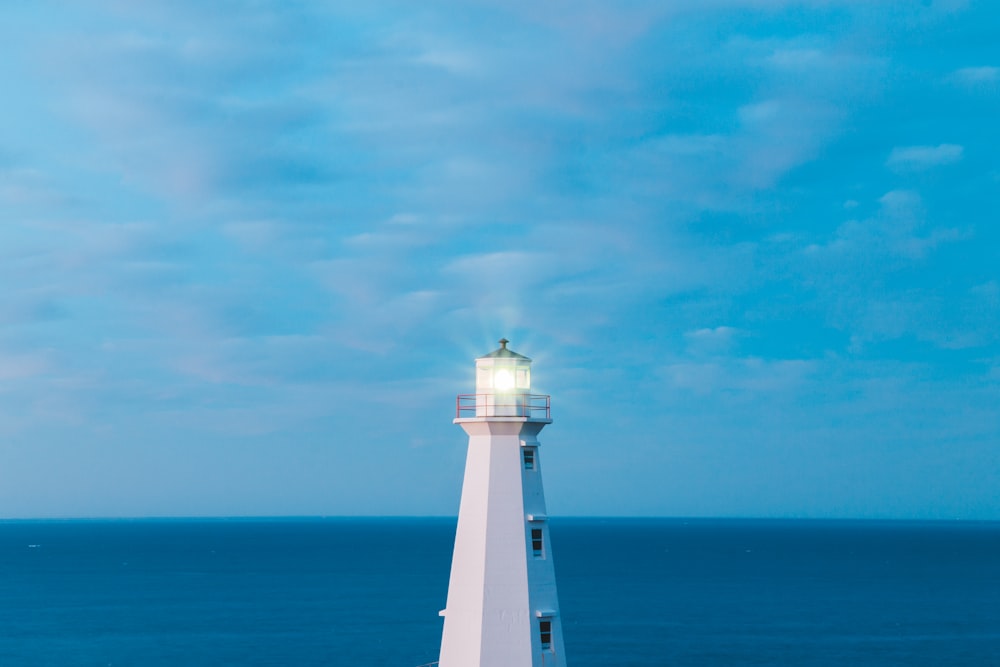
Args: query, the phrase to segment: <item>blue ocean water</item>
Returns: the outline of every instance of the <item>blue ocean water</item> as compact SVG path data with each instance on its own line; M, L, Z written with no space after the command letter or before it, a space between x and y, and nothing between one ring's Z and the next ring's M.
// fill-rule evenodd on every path
M455 519L283 519L273 520L0 521L0 665L364 665L414 667L437 659ZM552 519L551 526L568 663L576 667L772 665L779 666L1000 665L1000 523L629 519Z

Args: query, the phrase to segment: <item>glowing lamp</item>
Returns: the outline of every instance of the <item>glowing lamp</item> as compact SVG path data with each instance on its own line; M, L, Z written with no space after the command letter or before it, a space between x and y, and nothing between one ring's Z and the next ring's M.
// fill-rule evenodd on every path
M500 348L476 360L476 395L477 415L482 416L523 416L530 388L530 359L507 348L508 339L500 339Z
M506 368L499 368L494 371L493 380L494 389L501 391L509 391L515 387L515 381L514 374Z

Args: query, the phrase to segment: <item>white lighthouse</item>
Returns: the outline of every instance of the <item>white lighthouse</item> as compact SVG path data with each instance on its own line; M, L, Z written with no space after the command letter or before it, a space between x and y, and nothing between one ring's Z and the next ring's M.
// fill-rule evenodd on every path
M549 667L566 665L550 539L542 485L538 433L550 422L550 396L530 394L530 359L507 348L507 339L500 339L500 348L476 360L476 394L458 396L455 422L470 436L446 608L440 612L445 619L438 667Z

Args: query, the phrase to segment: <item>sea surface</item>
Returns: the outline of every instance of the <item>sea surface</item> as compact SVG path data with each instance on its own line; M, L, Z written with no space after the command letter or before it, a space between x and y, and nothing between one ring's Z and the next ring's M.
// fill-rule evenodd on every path
M321 665L415 667L437 660L455 525L455 519L335 519L48 521L0 521L0 666L37 665ZM683 666L1000 666L1000 522L933 522L617 519L551 519L551 529L568 663L574 667Z

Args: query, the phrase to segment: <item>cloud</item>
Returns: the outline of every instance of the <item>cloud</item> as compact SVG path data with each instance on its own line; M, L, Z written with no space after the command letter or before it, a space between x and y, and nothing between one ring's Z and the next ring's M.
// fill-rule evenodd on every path
M963 146L952 144L941 144L936 146L913 146L893 148L886 162L887 167L897 171L920 171L939 166L957 163L962 159L964 151Z
M14 167L6 168L0 163L0 201L9 206L15 206L22 207L44 205L57 205L67 203L66 198L57 191L41 171L27 167Z
M836 106L805 97L792 96L781 99L770 99L757 102L739 108L738 116L746 132L741 141L742 157L737 181L759 189L772 188L778 180L794 168L813 159L829 134L842 117Z
M887 192L876 200L877 208L872 216L842 222L825 243L806 245L797 261L789 265L790 275L807 290L814 311L826 326L841 333L825 344L846 354L862 356L886 349L886 343L893 340L904 359L916 354L926 357L942 350L988 344L992 337L989 321L972 315L977 309L959 283L942 282L940 272L955 252L968 253L968 242L977 236L972 229L945 226L936 221L924 199L917 191L900 189ZM867 202L859 202L858 211L868 208Z
M121 176L123 182L174 205L199 205L225 197L238 201L288 187L301 187L330 180L329 161L316 159L311 148L302 145L302 135L320 119L315 101L303 90L294 89L295 64L302 61L302 39L282 39L303 18L303 9L282 13L262 6L225 18L225 12L189 7L167 10L153 3L143 8L105 7L87 18L101 27L83 32L47 36L37 43L37 74L51 81L60 98L57 113L86 129L93 139L90 149L105 168Z
M997 359L992 188L968 176L973 146L991 140L987 99L941 83L906 46L928 35L948 4L734 0L623 3L503 2L391 4L114 2L68 12L57 26L23 2L0 27L1 85L11 99L0 111L9 128L0 147L0 345L0 389L21 433L41 433L53 414L91 434L100 458L158 446L150 440L197 443L200 457L224 471L227 458L266 468L245 437L294 463L305 442L353 452L392 451L428 413L397 419L402 405L449 404L454 386L466 381L470 360L505 334L539 362L539 377L588 407L648 389L650 421L701 411L714 415L688 432L710 452L745 435L744 422L783 407L813 403L801 423L854 423L821 400L843 390L845 413L858 406L849 381L898 367L846 366L844 358L919 356L928 376L960 377L974 356ZM904 102L923 137L953 137L954 144L897 147L887 158L886 122L897 123ZM911 190L894 173L918 172L943 164L957 165ZM899 418L901 440L916 431L903 423L936 403L931 388ZM580 432L579 462L607 439L600 424ZM992 86L993 68L968 68L954 80ZM232 497L259 500L259 480L247 477ZM654 447L670 429L630 430ZM882 433L875 418L856 441ZM425 485L435 486L436 465L423 468ZM50 436L52 451L78 440ZM589 385L607 394L583 396Z
M967 234L956 228L936 228L926 231L926 211L923 199L915 190L892 190L878 198L879 210L876 216L863 220L850 220L839 226L833 239L826 244L811 244L804 251L814 257L827 253L869 261L877 257L899 258L909 261L922 259L941 244L966 238Z
M677 40L676 52L666 46L670 63L685 62L683 67L662 72L664 94L661 98L662 114L695 115L695 109L675 109L674 90L687 91L694 85L708 93L713 105L697 110L697 118L678 124L695 130L687 132L665 132L644 137L621 163L615 161L616 173L630 177L622 185L640 196L656 195L672 204L671 211L705 210L743 211L756 192L769 191L796 170L812 163L835 136L853 102L875 93L887 67L887 61L840 42L836 36L801 35L754 38L740 31L721 31L716 39L692 44L690 38ZM675 30L685 29L685 19L677 19ZM724 95L715 86L732 91Z
M961 83L971 86L976 86L1000 82L1000 67L990 66L979 66L977 67L967 67L956 70L952 75L953 79Z
M696 355L715 355L729 352L734 345L736 340L743 332L737 328L726 326L720 326L712 328L702 328L686 332L684 336L687 342L689 353Z
M675 363L664 367L663 373L672 388L691 391L703 395L719 392L786 393L805 382L817 367L816 362L808 360L772 360L750 357L703 363Z
M0 350L0 393L9 392L13 387L13 380L22 381L29 378L39 377L50 369L50 362L41 354L5 354Z

